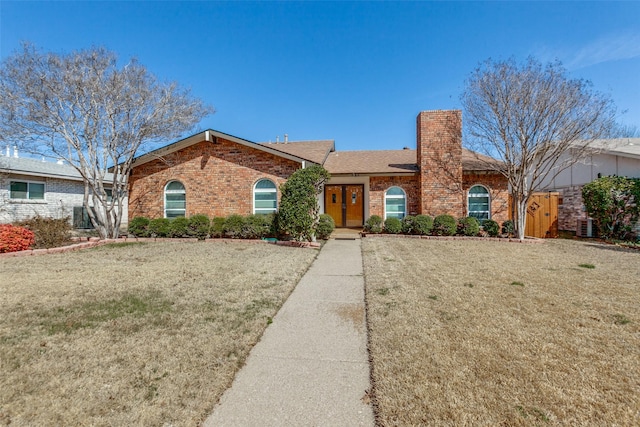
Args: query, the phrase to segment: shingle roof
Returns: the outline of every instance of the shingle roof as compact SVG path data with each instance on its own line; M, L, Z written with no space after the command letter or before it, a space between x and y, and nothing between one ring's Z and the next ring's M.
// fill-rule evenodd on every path
M417 150L405 149L403 150L348 151L338 151L330 153L324 166L331 174L349 174L354 173L367 174L415 173L419 171L417 163ZM492 158L463 148L462 157L463 171L493 170L488 164L499 166L500 162Z
M35 159L27 158L20 158L0 156L0 171L9 172L16 174L28 175L46 177L54 177L73 180L82 180L81 176L76 169L68 165L62 165L51 162L43 162Z
M269 142L260 144L291 155L302 158L321 165L325 162L329 153L335 150L335 144L333 140L320 140L316 141L299 141L279 142L275 143Z

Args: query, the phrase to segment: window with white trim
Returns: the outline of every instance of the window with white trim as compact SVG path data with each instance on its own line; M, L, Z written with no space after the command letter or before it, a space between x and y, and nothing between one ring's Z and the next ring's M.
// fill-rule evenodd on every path
M182 217L186 216L186 191L184 185L178 181L170 181L165 187L164 195L165 203L165 218L169 218Z
M275 183L268 179L260 179L254 186L253 196L254 204L254 214L266 214L275 213L277 209L277 189Z
M394 217L400 219L404 218L406 214L406 195L403 189L399 187L391 187L386 191L385 196L385 219L387 218Z
M488 189L481 185L473 185L468 192L468 216L477 218L480 221L490 219L490 197Z
M45 184L41 182L19 181L10 181L10 198L13 199L40 200L45 200Z

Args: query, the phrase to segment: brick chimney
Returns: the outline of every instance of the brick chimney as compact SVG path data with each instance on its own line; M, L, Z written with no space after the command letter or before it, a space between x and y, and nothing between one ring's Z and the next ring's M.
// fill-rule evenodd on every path
M421 196L420 213L435 216L442 214L450 214L456 218L464 216L464 192L462 188L462 114L460 110L435 110L420 112L417 118L417 162L420 169L420 192Z

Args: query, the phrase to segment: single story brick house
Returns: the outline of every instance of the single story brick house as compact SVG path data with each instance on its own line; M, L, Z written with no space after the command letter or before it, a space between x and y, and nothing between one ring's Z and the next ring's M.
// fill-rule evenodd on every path
M17 148L12 151L7 146L5 154L0 153L0 224L14 222L28 219L38 215L42 217L58 219L68 217L75 228L84 229L92 228L87 212L83 206L84 188L83 179L76 169L69 165L19 156ZM122 225L127 226L126 204ZM106 180L111 179L110 174L106 174Z
M279 188L295 170L314 164L323 165L332 175L319 199L322 211L332 216L338 227L361 227L369 216L376 214L383 218L422 214L434 216L446 213L458 217L470 215L483 219L490 218L500 222L508 218L508 188L505 178L488 167L486 162L494 160L462 148L461 142L461 112L457 110L422 111L417 118L417 136L416 149L390 150L336 151L334 141L288 141L272 143L256 143L213 130L207 130L135 158L129 181L129 217L144 216L151 218L185 216L203 214L214 217L238 214L270 213L277 211L280 195Z

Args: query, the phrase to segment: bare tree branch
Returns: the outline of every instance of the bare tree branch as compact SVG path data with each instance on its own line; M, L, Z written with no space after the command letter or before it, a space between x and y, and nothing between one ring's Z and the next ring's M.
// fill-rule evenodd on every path
M190 129L213 110L176 83L161 83L133 58L124 68L118 68L116 54L101 48L79 51L64 55L40 52L29 44L24 44L22 50L3 60L0 70L0 138L16 143L28 152L59 157L77 169L85 182L84 203L93 224L103 237L118 237L132 160L142 145L178 137ZM113 171L111 181L104 182L111 166ZM91 204L97 209L88 209Z

